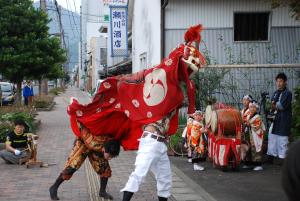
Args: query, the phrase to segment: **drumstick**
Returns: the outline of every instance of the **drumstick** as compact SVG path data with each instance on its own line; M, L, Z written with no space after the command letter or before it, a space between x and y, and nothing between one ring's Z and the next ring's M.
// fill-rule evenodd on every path
M29 148L26 148L26 149L19 151L22 152L29 150Z

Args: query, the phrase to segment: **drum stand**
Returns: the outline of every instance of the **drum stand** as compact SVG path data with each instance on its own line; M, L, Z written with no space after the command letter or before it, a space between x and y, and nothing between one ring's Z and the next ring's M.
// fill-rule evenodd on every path
M28 146L30 152L30 156L29 160L25 163L26 167L28 168L32 166L36 166L43 167L44 163L40 161L37 160L37 136L35 135L33 135L29 137L29 141Z

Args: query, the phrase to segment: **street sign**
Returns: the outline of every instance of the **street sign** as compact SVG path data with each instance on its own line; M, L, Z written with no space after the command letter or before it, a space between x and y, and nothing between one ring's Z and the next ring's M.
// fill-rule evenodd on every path
M109 15L104 15L104 20L105 22L109 22Z
M127 26L128 16L128 11L127 7L121 6L110 6L110 20L111 48L111 56L113 57L128 56L128 36L127 32L128 28Z

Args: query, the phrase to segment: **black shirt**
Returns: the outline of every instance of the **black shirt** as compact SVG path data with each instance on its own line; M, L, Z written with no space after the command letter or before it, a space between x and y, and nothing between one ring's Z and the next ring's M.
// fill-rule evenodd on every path
M27 133L19 134L17 134L13 131L12 131L7 134L6 143L11 145L14 148L26 148L27 146Z

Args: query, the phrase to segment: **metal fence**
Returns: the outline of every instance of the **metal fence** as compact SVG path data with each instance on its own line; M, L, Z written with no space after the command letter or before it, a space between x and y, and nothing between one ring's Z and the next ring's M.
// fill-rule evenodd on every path
M273 65L248 65L208 66L216 70L225 69L224 73L224 77L219 81L219 87L212 91L211 95L216 98L219 102L223 102L229 104L240 107L242 97L247 94L251 94L253 98L259 102L262 98L261 94L263 93L272 95L276 88L275 76L280 72L284 72L288 78L288 87L293 94L295 89L300 83L300 64L298 65L293 64L289 65Z
M262 98L261 93L267 93L270 97L276 89L276 84L275 77L280 72L284 72L288 78L288 89L292 92L294 98L294 89L300 85L300 64L268 64L262 65L246 64L244 65L210 65L200 72L201 76L198 78L199 86L199 93L196 98L202 100L198 105L197 109L205 110L206 105L204 100L208 97L214 97L219 102L231 105L240 109L242 106L241 101L244 95L251 94L256 101L260 102ZM180 111L180 115L186 116L187 108L182 108Z

